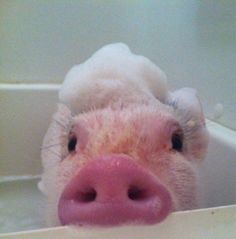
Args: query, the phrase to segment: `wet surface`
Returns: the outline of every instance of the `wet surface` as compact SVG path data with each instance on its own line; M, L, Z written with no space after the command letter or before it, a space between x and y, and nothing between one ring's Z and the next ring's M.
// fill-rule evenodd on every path
M22 180L15 180L0 182L0 234L3 233L14 232L28 230L37 229L46 227L45 222L45 198L40 192L37 187L38 179L26 179Z

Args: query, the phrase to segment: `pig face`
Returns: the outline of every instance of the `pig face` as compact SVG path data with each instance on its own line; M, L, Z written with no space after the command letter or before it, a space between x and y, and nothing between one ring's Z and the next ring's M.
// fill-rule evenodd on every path
M189 110L187 106L183 110L183 104L180 104L182 95L178 92L169 96L169 100L165 104L155 100L139 103L111 105L98 109L94 109L86 112L73 115L65 105L59 105L58 110L54 117L44 140L42 148L42 155L44 170L39 187L48 198L48 221L50 225L72 224L81 225L117 225L129 223L142 224L151 224L160 222L170 213L177 210L194 209L197 205L197 175L195 167L195 163L204 157L208 139L203 117L199 112Z

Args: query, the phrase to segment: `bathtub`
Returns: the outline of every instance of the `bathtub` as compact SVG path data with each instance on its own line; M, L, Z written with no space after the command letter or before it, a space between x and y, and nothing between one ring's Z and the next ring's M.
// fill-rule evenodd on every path
M37 183L40 178L41 167L40 156L40 148L43 137L47 129L52 113L56 110L57 94L60 85L54 84L0 84L0 133L1 137L0 144L0 238L33 238L76 238L80 239L93 238L138 238L162 238L215 238L235 238L236 232L236 132L207 119L207 124L210 134L210 142L208 156L199 166L200 178L200 187L202 194L200 205L200 209L173 213L161 224L152 226L129 226L105 229L91 228L79 228L67 227L47 228L44 221L45 199L37 189Z

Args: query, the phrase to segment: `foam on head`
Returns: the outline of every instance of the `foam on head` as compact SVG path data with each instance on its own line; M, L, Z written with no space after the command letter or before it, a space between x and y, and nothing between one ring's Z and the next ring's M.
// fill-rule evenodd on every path
M59 93L59 98L61 102L66 104L75 114L83 111L87 111L94 108L103 108L114 103L119 102L123 104L127 104L139 101L148 101L156 98L163 102L166 100L167 94L167 88L166 77L163 71L147 58L133 54L125 44L121 43L116 43L105 46L99 50L90 58L82 64L74 66L67 74L65 80Z

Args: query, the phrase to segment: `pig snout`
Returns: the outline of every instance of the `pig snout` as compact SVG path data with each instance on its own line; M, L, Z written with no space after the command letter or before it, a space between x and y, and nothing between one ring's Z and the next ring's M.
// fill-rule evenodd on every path
M66 186L59 200L58 209L59 218L62 224L93 225L118 225L127 223L152 224L162 221L172 210L172 202L170 194L166 187L162 185L156 176L151 173L128 156L124 155L110 155L99 157L91 161L82 168L78 173Z

